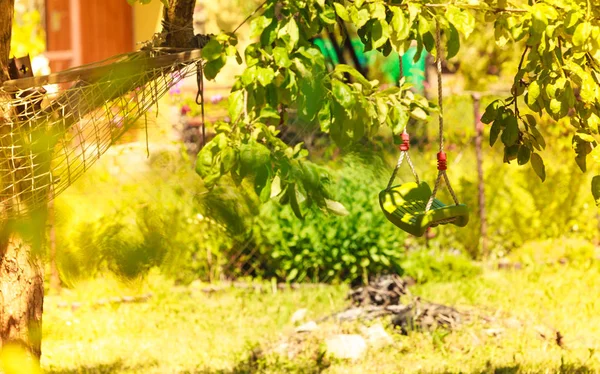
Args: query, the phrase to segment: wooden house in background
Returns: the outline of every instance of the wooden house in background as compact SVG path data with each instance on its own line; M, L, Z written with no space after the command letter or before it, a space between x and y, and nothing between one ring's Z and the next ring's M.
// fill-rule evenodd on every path
M50 63L51 71L56 72L68 68L102 60L117 54L130 52L138 48L142 42L151 39L154 33L159 30L162 8L161 1L154 1L146 5L137 4L132 7L126 0L45 0L43 12L47 41L47 50L45 54Z

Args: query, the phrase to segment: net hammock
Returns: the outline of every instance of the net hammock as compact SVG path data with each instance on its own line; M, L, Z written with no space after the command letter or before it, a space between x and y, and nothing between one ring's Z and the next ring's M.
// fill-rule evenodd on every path
M93 165L108 148L146 114L171 87L186 77L199 73L202 69L199 49L182 50L152 49L116 56L104 61L75 68L46 76L15 79L4 82L0 87L0 219L22 217L46 205L48 201L61 193ZM26 74L26 65L15 67Z

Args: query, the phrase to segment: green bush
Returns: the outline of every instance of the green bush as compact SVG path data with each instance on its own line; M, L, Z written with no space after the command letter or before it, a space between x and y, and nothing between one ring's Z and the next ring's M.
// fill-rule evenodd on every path
M447 282L462 279L470 278L481 274L482 268L477 265L467 256L461 253L451 253L447 251L421 249L408 252L406 257L401 263L405 275L413 278L417 283L436 282Z
M271 202L262 207L260 214L253 227L254 244L260 256L255 261L260 268L256 274L268 277L273 276L290 281L364 281L371 275L391 272L402 273L400 264L405 255L404 243L406 234L389 223L381 213L377 198L378 193L387 183L387 176L380 173L382 162L374 158L369 160L368 165L354 157L347 156L345 165L334 173L337 180L334 185L337 190L338 200L344 204L349 213L346 217L331 216L320 212L309 212L304 220L298 220L290 209Z

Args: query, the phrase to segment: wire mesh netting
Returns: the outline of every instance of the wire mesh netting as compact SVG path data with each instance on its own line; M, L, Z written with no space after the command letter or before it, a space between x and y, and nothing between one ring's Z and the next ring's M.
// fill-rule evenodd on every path
M183 78L197 73L200 64L199 49L177 53L158 53L154 51L143 51L117 56L102 62L76 68L47 76L16 79L4 82L0 88L0 199L2 219L27 215L36 209L45 206L49 199L61 193L89 168L113 143L147 113L170 88Z

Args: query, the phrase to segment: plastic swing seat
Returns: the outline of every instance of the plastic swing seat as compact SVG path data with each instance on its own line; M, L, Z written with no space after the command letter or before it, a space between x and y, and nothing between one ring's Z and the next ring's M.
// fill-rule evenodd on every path
M427 183L423 182L419 184L413 182L409 182L386 189L380 192L379 197L379 201L382 209L387 219L401 229L415 236L420 237L426 232L428 228L450 223L460 227L466 226L469 220L469 214L468 207L464 204L450 205L446 205L437 199L434 199L429 211L425 210L432 193L431 189Z
M379 195L379 202L386 218L396 226L412 235L419 237L424 235L428 228L451 223L460 227L466 226L469 220L469 210L465 204L460 204L451 186L447 173L447 158L444 152L443 111L442 68L440 56L444 55L441 48L439 24L436 23L436 32L435 39L438 55L436 59L439 115L439 151L437 155L437 164L438 174L433 192L427 183L420 182L409 155L410 141L405 125L401 136L400 155L387 187ZM397 173L405 158L414 176L416 181L393 186ZM443 178L446 186L453 198L455 205L446 205L435 197ZM427 210L430 199L432 203Z

